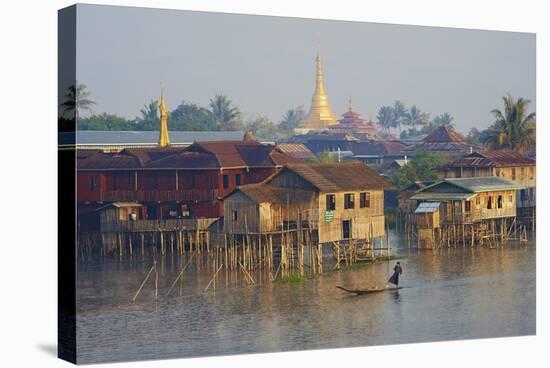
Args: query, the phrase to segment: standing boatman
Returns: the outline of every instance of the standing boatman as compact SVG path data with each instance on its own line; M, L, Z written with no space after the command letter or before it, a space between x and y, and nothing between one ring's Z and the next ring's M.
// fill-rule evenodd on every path
M402 268L400 264L400 262L397 262L394 268L394 272L393 274L388 281L389 283L394 284L397 288L398 286L400 276L402 273Z

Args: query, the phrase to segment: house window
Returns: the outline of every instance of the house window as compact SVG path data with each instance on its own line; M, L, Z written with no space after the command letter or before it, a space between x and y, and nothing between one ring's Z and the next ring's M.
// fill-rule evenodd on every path
M532 167L529 168L530 175L530 179L533 179L534 177L534 168Z
M492 209L492 198L490 195L488 198L487 205L487 209Z
M495 173L497 177L501 175L501 170L500 169L496 169L496 172Z
M335 195L333 194L328 194L330 195L326 195L326 209L327 211L331 211L335 210Z
M510 195L509 198L509 202L512 203L513 203L513 195Z
M476 197L476 205L480 205L481 201L480 202L480 197L478 197L480 196Z
M525 169L523 166L520 170L521 174L521 178L523 178L525 175Z
M497 199L497 207L500 208L498 209L503 208L503 196L501 195L499 195Z
M354 203L354 194L352 193L348 193L344 195L344 209L353 209L355 208Z
M512 176L512 180L516 180L516 168L512 168L511 170Z
M241 185L241 174L236 174L235 178L236 180L236 184L237 186Z
M233 209L232 214L233 221L237 221L238 219L238 213L235 209L234 211Z
M229 187L229 176L227 175L223 175L223 188L226 189Z
M91 191L96 192L98 189L98 177L96 176L92 176L90 179L90 187Z
M471 202L469 201L465 201L465 212L470 212L471 210Z
M368 192L364 192L360 193L360 208L370 208L370 193Z

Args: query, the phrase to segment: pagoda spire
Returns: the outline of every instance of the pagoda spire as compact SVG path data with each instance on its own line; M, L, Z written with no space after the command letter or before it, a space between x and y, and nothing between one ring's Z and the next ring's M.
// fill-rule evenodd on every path
M161 147L166 147L170 145L170 141L169 136L167 124L167 118L168 114L166 102L164 96L164 91L161 83L161 94L159 106L160 118L160 126L158 146Z
M316 58L316 81L314 93L312 97L312 102L309 114L300 124L300 129L321 129L337 123L335 115L330 106L328 97L326 93L324 77L320 48L318 46Z

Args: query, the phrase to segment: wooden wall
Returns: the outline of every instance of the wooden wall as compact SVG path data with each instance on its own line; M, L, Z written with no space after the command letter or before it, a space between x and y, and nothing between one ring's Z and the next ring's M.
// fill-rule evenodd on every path
M476 194L476 196L470 199L470 211L466 211L466 201L450 201L442 203L441 210L441 220L448 222L455 222L459 223L464 221L469 222L473 222L482 220L516 216L516 191L511 190L507 191L502 191L484 192ZM502 198L502 206L500 209L497 202L500 195ZM489 201L489 196L491 199L491 209L487 208Z
M385 232L384 205L384 194L383 190L365 190L363 191L328 193L321 193L319 197L319 241L322 243L333 241L338 241L343 239L343 233L342 222L346 220L351 220L352 239L363 239L371 237L379 237L384 236ZM333 211L334 218L331 222L326 220L326 194L334 194L336 197L335 210ZM344 195L348 193L354 193L355 199L355 209L344 209ZM360 192L366 192L370 193L370 207L366 208L360 208Z

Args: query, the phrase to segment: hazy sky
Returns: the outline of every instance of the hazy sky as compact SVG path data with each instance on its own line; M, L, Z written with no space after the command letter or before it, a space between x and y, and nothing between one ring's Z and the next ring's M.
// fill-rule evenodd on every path
M346 112L349 96L353 99L354 108L366 118L376 119L378 108L399 99L409 107L413 104L433 116L446 112L454 116L458 130L465 132L474 126L484 128L492 122L491 109L502 107L501 97L508 92L531 100L530 110L535 111L535 34L319 20L106 6L77 5L77 79L88 85L97 104L94 108L95 113L109 112L133 119L145 103L159 96L160 82L164 83L168 106L171 111L183 100L205 106L214 94L226 94L243 112L248 120L262 113L277 123L287 110L300 105L309 110L315 77L315 56L318 38L321 45L327 90L333 110L338 114Z

